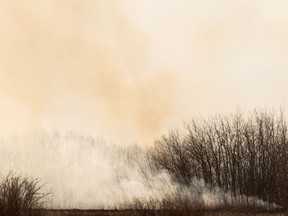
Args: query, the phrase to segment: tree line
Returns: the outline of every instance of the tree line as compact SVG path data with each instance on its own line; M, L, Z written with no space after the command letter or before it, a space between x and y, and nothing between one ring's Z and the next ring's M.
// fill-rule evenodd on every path
M236 196L253 197L288 208L288 129L286 120L283 111L276 112L262 111L256 110L246 115L240 111L227 115L215 115L209 118L197 118L185 123L184 133L174 130L155 141L155 145L150 149L148 153L150 165L153 169L164 169L168 171L175 181L185 185L189 185L192 178L200 178L204 180L207 185L216 186Z

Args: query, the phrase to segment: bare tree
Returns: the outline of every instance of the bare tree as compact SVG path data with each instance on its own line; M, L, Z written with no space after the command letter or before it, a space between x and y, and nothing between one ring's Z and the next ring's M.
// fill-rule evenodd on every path
M270 203L275 203L282 206L288 207L288 141L287 124L282 110L280 113L255 110L254 112L245 115L238 110L235 114L227 115L215 115L208 119L194 119L185 125L186 132L181 137L177 131L173 131L157 140L154 146L149 152L151 164L158 169L166 169L171 175L175 179L188 185L192 177L202 178L206 184L218 186L224 190L231 192L234 196L241 195L247 196L251 196L259 198Z

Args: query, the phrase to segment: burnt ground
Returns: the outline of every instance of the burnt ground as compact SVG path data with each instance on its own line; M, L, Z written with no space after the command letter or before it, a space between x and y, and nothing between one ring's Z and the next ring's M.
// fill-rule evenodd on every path
M278 211L252 211L246 210L248 211L214 210L200 210L186 211L156 210L100 210L82 210L75 209L71 210L42 210L46 213L45 216L151 216L190 216L214 216L212 215L219 216L243 216L247 215L260 216L288 216L288 212Z

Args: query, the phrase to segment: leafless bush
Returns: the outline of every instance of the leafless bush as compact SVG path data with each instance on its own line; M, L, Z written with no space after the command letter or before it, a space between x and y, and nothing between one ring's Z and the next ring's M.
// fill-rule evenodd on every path
M0 186L0 215L3 216L36 216L44 214L41 210L48 197L48 193L44 193L42 189L43 189L43 184L41 184L39 179L29 179L20 175L16 175L12 173L8 175L1 181Z

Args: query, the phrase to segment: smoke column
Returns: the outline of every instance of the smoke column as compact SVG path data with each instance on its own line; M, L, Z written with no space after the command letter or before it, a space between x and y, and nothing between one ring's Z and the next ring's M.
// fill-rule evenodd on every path
M134 26L122 13L115 1L46 1L42 2L36 1L1 1L0 6L0 44L1 48L0 55L0 97L1 101L0 114L0 119L5 125L3 132L11 134L37 128L64 130L75 130L106 137L116 143L127 144L141 140L145 143L152 140L163 128L168 119L173 115L172 103L173 99L173 87L176 74L169 70L152 71L148 73L146 68L147 54L149 50L149 43L145 35Z

